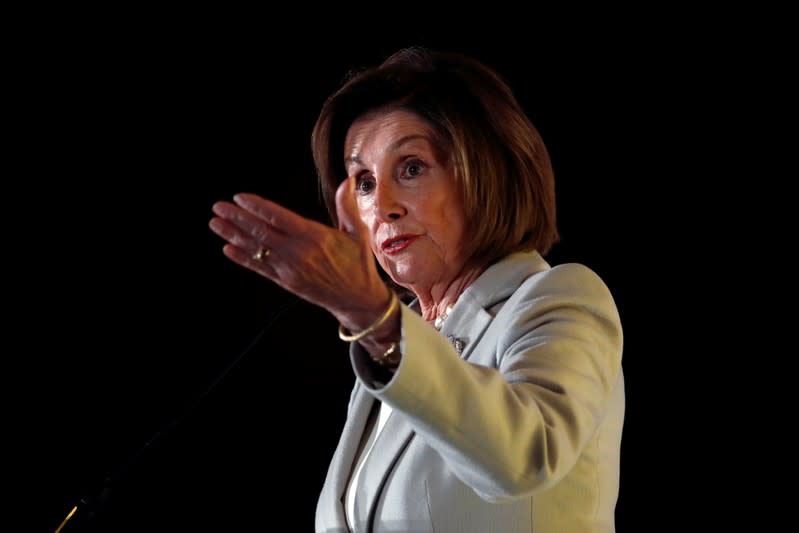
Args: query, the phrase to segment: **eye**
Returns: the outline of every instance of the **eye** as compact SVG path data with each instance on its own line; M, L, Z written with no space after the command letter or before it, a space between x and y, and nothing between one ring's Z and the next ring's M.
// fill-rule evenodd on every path
M418 177L422 175L426 167L426 165L420 161L416 160L408 162L405 166L405 170L404 174L408 177L414 178Z
M374 179L367 175L362 175L357 178L356 187L359 194L364 195L371 193L375 187Z

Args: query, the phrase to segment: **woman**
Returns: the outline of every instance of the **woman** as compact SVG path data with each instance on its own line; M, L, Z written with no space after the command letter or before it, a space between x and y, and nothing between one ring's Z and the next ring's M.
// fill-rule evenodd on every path
M324 197L337 229L304 218L256 195L246 194L215 204L211 228L228 242L223 249L228 257L331 313L340 323L339 337L350 344L351 361L356 378L343 431L317 502L316 531L511 532L614 532L614 512L618 491L620 441L624 412L624 390L621 366L622 332L616 306L605 284L589 269L576 263L550 267L542 258L556 241L554 178L545 145L507 87L493 71L473 59L412 48L393 55L380 66L356 74L326 101L313 131L312 148Z

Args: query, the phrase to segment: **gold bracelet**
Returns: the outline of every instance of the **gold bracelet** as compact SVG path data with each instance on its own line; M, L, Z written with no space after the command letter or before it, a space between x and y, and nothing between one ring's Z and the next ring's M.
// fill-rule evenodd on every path
M339 336L342 341L351 342L357 341L372 333L384 323L398 307L399 301L394 291L391 291L391 301L385 312L371 325L359 333L354 334L350 334L345 330L343 326L339 325Z
M373 357L372 359L377 363L383 366L391 368L396 368L401 360L402 354L398 351L399 343L396 342L392 342L389 348L378 358Z

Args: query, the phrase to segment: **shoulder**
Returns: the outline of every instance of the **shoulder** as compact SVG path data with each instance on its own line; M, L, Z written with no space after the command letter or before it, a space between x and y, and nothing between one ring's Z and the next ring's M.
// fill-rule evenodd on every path
M601 295L610 296L610 290L601 277L594 271L585 265L578 263L566 263L548 268L537 272L528 277L522 285L522 288L527 288L531 290L544 290L558 292L579 294L588 293L594 293Z
M520 309L535 310L534 314L565 308L578 308L589 311L590 313L603 315L615 322L619 321L617 308L611 291L602 278L594 271L585 265L577 263L566 263L541 270L532 274L523 281L508 301L516 314Z
M585 265L577 263L568 263L552 266L536 252L529 253L515 253L492 265L484 273L463 295L463 299L475 302L473 307L480 307L489 311L494 316L503 308L509 307L513 308L546 302L555 303L559 301L614 307L613 299L607 286L597 273Z
M599 275L587 266L575 263L568 263L548 268L532 274L524 280L498 312L496 320L501 330L497 340L501 346L500 353L512 346L549 346L556 350L575 351L575 346L588 347L591 353L610 356L610 361L620 361L623 342L623 329L617 307L609 288Z

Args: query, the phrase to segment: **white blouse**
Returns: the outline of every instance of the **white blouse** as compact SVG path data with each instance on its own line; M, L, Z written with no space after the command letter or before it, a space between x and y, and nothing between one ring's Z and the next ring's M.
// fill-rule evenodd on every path
M369 432L368 438L361 448L361 451L353 474L347 487L345 497L345 512L348 525L351 531L353 530L354 519L355 515L354 510L356 490L357 485L363 465L370 452L373 445L383 428L385 423L392 411L392 408L384 403L380 403L377 424L372 423Z

